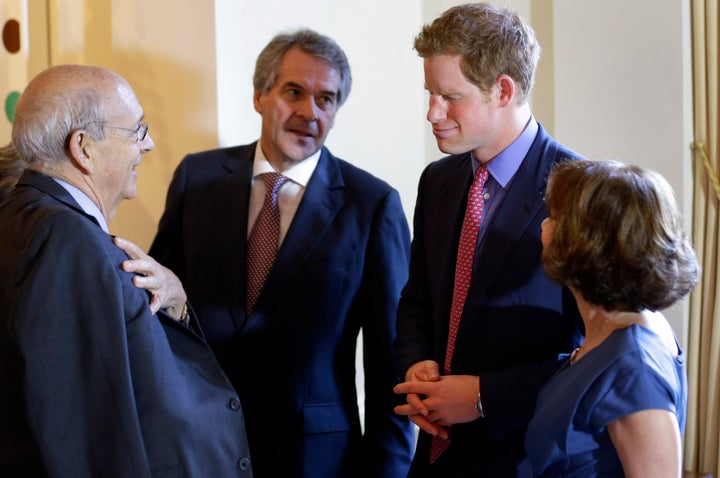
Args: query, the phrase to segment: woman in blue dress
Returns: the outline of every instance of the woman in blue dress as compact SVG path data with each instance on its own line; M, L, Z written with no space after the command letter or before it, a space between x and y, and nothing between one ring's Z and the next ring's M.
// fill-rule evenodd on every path
M660 312L688 294L698 279L699 269L693 249L682 228L681 219L670 185L656 172L616 161L573 161L559 164L550 175L546 196L549 217L542 223L543 260L548 276L565 285L573 292L585 325L585 341L571 355L561 357L558 370L541 391L526 436L526 449L536 477L680 477L682 473L681 437L684 430L687 398L687 379L683 353L669 324Z

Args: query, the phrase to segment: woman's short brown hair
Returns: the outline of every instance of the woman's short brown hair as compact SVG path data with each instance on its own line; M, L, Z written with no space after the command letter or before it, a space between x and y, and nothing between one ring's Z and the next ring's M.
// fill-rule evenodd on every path
M582 160L559 163L550 174L546 196L546 205L555 227L551 242L544 250L542 258L547 273L550 278L576 290L588 301L609 310L638 311L645 309L656 310L667 308L688 293L698 280L699 269L693 248L684 232L672 189L668 182L657 172L617 161L598 161Z

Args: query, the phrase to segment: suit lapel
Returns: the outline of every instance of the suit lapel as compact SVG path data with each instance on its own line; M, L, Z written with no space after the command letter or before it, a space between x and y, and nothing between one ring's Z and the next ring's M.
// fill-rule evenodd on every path
M439 208L435 205L428 205L427 209L432 211L425 226L425 234L434 236L432 241L428 241L436 251L437 262L428 264L438 270L431 276L439 276L438 284L448 284L449 286L442 289L439 299L443 310L447 310L449 314L453 293L454 277L458 246L467 202L467 197L473 177L471 163L471 158L468 153L462 160L456 162L455 168L449 172L444 179L445 183L441 185L440 196L436 203L444 206ZM448 331L448 324L444 323L442 329L435 332L446 338ZM455 210L454 214L447 213ZM459 183L465 187L458 187Z
M557 154L557 144L553 141L540 129L536 139L512 180L506 196L495 213L479 254L464 309L455 346L457 351L463 348L465 339L469 336L467 332L475 326L475 322L482 319L482 310L486 305L491 294L496 293L497 282L502 275L498 271L503 271L509 258L532 224L540 209L544 207L544 190L550 166Z
M242 328L246 315L245 309L247 281L246 276L247 232L249 202L253 168L253 158L257 142L242 148L223 162L222 166L227 174L219 181L213 183L213 208L209 213L217 215L216 225L220 233L216 238L217 244L211 247L217 252L216 247L223 251L221 255L230 267L221 267L218 272L224 274L224 284L230 284L229 290L237 291L241 297L231 302L232 314L236 319L238 328Z

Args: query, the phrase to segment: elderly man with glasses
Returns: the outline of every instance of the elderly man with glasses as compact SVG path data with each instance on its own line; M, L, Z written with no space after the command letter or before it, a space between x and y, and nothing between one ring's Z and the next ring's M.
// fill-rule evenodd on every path
M0 207L0 390L0 476L147 477L152 476L253 477L240 400L208 346L176 276L124 241L122 246L132 251L130 258L115 243L107 230L121 200L135 198L137 170L143 154L155 148L141 107L128 82L110 70L91 66L63 65L44 70L29 83L17 105L11 138L18 153L28 167Z

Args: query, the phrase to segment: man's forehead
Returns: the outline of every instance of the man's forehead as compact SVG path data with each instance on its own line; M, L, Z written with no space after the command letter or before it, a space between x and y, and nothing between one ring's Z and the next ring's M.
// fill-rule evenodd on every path
M318 88L333 91L338 91L341 80L341 76L340 71L326 61L301 50L298 48L291 48L283 57L278 73L277 84L284 85L294 83L305 89Z
M134 92L128 83L121 82L116 86L115 90L117 101L118 110L123 110L121 111L116 111L115 114L124 114L123 111L125 111L132 117L139 120L143 116L142 108Z

